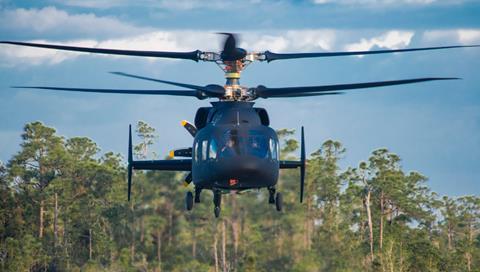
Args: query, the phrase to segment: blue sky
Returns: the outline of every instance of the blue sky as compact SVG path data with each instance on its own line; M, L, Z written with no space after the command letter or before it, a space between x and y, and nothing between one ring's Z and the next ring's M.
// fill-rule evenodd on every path
M466 44L480 44L480 2L464 0L364 0L270 1L266 0L236 1L208 1L185 0L169 1L81 0L19 1L0 0L0 40L45 41L72 45L153 50L218 50L222 39L214 32L223 31L240 33L242 48L255 51L298 52L361 50ZM299 128L302 123L306 128L307 149L312 152L327 139L340 140L348 150L341 166L355 165L361 160L366 160L374 148L385 147L402 157L404 171L416 170L429 177L429 186L438 193L452 195L479 194L480 158L480 48L430 52L351 57L293 60L253 64L242 73L242 85L249 86L265 85L271 87L348 83L432 76L462 77L463 80L352 91L343 96L257 100L258 105L267 108L274 128ZM163 156L169 149L191 145L191 138L180 125L181 119L193 120L196 109L209 102L185 98L65 93L10 89L11 85L31 85L118 88L170 88L163 85L110 75L108 71L119 71L202 85L224 83L223 73L213 64L129 57L107 57L0 45L0 160L6 161L17 151L23 124L38 120L56 128L62 136L89 136L101 146L102 152L113 151L125 154L128 124L143 119L158 129L160 137L155 152Z

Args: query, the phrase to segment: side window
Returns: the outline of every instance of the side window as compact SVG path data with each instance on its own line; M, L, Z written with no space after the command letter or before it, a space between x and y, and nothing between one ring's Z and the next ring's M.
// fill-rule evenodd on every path
M224 114L220 112L216 112L218 113L215 113L212 119L212 123L215 124L216 124L222 119L223 115Z
M274 160L278 160L277 154L278 154L277 150L277 145L273 138L270 138L269 142L269 146L271 157Z
M195 157L197 162L199 162L201 159L202 154L201 150L202 152L201 147L201 143L200 141L196 143L196 154L195 154L196 156Z
M211 139L209 147L209 150L208 155L209 159L216 159L217 155L217 145L215 140L213 139Z
M194 142L192 150L192 159L195 161L197 161L197 152L198 154L197 149L197 142Z
M207 140L203 140L202 143L201 147L202 149L201 153L202 160L206 160L207 158L207 144L208 144Z

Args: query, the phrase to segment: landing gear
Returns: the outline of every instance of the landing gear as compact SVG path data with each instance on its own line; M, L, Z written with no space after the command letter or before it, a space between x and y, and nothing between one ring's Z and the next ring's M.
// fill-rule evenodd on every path
M185 206L188 211L192 210L193 206L193 196L192 191L191 193L190 191L186 193L185 200Z
M268 188L269 194L269 204L275 204L277 212L278 211L282 211L283 205L283 198L281 194L282 193L276 193L276 189L274 187L270 187Z
M214 206L214 213L216 218L218 218L220 214L221 208L220 209L221 201L221 191L217 190L213 190L214 196L213 200Z
M269 204L274 204L275 202L275 191L276 191L274 187L270 187L268 188L269 194Z
M283 198L281 193L277 193L276 196L275 202L276 206L276 210L280 212L281 210L282 212L283 204Z
M202 190L201 188L195 188L195 195L194 202L196 203L200 203L200 194Z
M219 208L221 207L217 206L214 208L214 213L216 218L218 218L220 214L221 209Z

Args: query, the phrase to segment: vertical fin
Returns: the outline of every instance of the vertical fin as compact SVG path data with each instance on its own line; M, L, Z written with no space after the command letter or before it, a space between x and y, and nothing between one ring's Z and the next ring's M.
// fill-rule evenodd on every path
M301 154L300 179L300 203L304 202L303 201L305 177L306 158L305 151L305 145L304 132L304 128L302 125L301 130Z
M132 176L133 165L132 164L133 160L132 147L132 140L131 125L129 125L129 133L128 152L128 164L127 168L128 172L127 174L128 190L128 201L130 201L131 192Z

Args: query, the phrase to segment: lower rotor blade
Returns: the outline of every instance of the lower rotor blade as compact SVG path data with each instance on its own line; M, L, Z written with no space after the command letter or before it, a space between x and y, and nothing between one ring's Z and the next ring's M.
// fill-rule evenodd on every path
M257 88L255 91L258 97L267 98L274 97L278 97L288 95L302 94L304 97L307 94L327 92L343 90L358 89L380 87L396 85L408 84L424 82L428 81L449 80L456 80L460 78L432 78L420 78L400 80L387 81L373 82L346 84L330 85L316 86L292 87L278 88L269 88L265 87Z
M475 47L479 47L480 45L471 45L461 46L458 45L454 46L429 47L419 48L411 48L403 49L383 50L361 51L328 52L324 52L304 53L276 53L268 51L264 51L265 58L268 62L276 60L287 59L309 58L318 57L328 57L341 56L364 55L392 53L408 52L417 51L436 50L443 49L462 48Z
M171 58L176 59L188 59L193 60L198 62L201 51L198 50L190 52L178 52L156 51L125 50L117 49L113 49L93 48L85 47L69 46L50 44L45 44L24 42L6 41L0 41L0 43L7 44L25 46L41 48L53 49L69 51L81 52L102 54L134 56L149 57Z
M122 76L139 79L167 84L181 87L193 89L202 91L206 93L210 96L217 97L223 96L225 94L225 90L222 86L218 85L212 85L202 86L190 84L176 82L163 80L147 77L130 74L121 72L109 72L116 75Z
M195 90L142 90L120 89L98 89L80 88L58 87L34 86L14 86L11 88L28 89L48 90L59 91L84 92L95 93L105 93L124 94L161 95L184 96L191 96L199 98L199 92Z
M158 82L181 87L205 91L207 89L203 86L195 85L176 82L163 80L147 77L120 72L109 72L112 74L122 76L139 79L150 81Z

